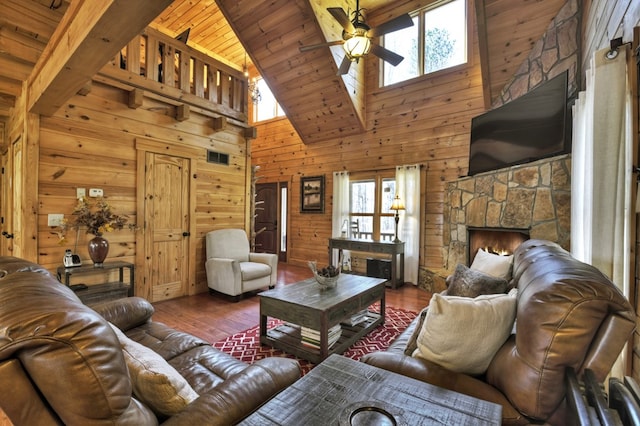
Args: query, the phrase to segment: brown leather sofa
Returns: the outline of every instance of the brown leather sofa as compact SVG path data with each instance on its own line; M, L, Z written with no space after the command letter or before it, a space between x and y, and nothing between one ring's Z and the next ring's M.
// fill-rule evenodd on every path
M35 264L13 257L0 257L0 406L15 425L121 425L188 424L227 425L236 423L300 377L301 371L297 361L284 358L268 358L249 365L213 348L208 342L152 321L153 307L146 300L136 297L101 303L90 308L83 304L70 289L60 283L45 269ZM184 377L198 395L186 408L171 417L159 416L132 394L132 384L120 342L107 320L123 331L129 337L158 353Z
M419 330L425 315L424 310L410 326L386 351L369 354L361 358L364 362L458 392L500 404L503 408L503 424L547 423L560 425L573 424L565 399L565 370L571 366L579 375L586 369L591 369L599 382L603 381L635 328L635 315L630 304L613 283L595 268L578 261L554 242L538 240L528 240L519 246L514 254L513 283L518 287L515 331L494 356L485 375L477 377L450 371L432 362L410 356L416 347L414 331Z

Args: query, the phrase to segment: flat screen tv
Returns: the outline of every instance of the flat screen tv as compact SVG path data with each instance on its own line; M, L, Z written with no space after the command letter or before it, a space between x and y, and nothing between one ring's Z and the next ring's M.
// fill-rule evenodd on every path
M567 93L567 71L540 85L522 96L472 119L469 161L469 175L526 163L541 159L571 152L571 127Z

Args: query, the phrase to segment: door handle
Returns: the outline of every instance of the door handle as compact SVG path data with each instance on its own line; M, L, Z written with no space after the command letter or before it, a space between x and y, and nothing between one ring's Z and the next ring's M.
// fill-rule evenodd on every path
M190 236L190 232L185 231L185 232L182 233L183 238L184 237L186 237Z
M5 231L3 231L2 234L4 236L8 239L12 239L14 236L14 235L9 233Z

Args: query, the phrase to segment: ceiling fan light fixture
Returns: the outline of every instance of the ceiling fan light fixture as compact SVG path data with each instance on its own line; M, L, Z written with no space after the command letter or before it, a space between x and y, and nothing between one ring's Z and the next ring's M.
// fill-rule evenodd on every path
M371 46L371 42L369 38L363 35L355 35L344 42L343 47L346 54L350 60L354 61L358 61L362 57L369 53Z

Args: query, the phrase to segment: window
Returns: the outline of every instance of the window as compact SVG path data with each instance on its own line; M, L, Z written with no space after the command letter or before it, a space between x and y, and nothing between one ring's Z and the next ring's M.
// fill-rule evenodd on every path
M408 28L387 34L383 38L382 43L386 48L403 56L404 60L396 67L382 60L382 85L386 86L465 63L467 59L467 33L466 0L454 0L438 3L434 6L417 11L413 17L414 25Z
M253 118L254 122L267 120L285 115L270 89L263 78L256 78L254 82L260 94L260 100L253 105Z
M350 238L381 241L392 241L395 236L395 230L394 211L390 210L396 191L394 170L386 174L352 175L350 181L350 223L349 234Z

